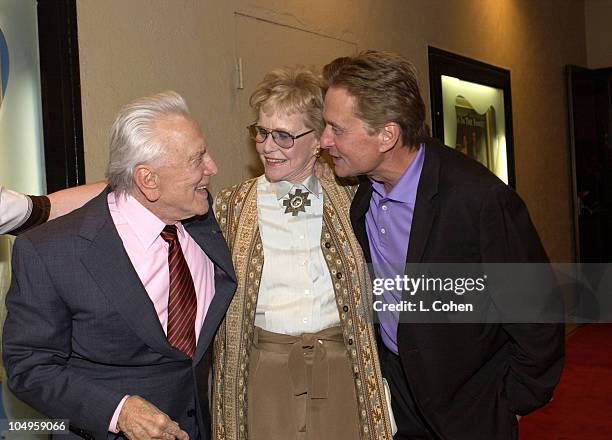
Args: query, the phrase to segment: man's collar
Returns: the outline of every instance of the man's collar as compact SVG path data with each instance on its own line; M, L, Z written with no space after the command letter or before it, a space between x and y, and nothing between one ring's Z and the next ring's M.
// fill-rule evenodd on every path
M415 204L415 202L420 176L423 167L425 152L425 144L421 142L419 149L415 158L407 168L390 191L387 193L382 182L375 181L370 179L373 191L378 194L381 198L393 200L398 202Z
M119 195L113 192L109 196L109 201L113 202L121 214L124 220L128 223L142 245L145 249L149 249L160 235L166 224L131 195L127 194ZM180 222L176 223L178 235L184 238L186 234L184 227Z

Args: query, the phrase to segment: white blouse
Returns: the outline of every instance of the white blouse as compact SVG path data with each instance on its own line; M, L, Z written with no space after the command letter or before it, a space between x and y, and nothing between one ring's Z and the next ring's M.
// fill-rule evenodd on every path
M300 184L294 184L285 181L273 183L267 181L264 175L257 180L257 195L258 219L264 254L264 262L256 312L255 325L269 331L296 336L305 333L313 333L339 324L339 317L331 278L320 246L323 212L323 192L319 182L313 175ZM288 208L282 204L299 188L303 191L309 191L310 206L305 206L305 212L299 212L294 216L291 212L285 213Z

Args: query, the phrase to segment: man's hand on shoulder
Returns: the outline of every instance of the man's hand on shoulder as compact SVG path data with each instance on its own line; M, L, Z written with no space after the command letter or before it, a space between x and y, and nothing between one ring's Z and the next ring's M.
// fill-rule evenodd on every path
M181 430L178 424L152 404L139 396L129 396L125 402L122 408L117 422L117 426L125 435L129 440L141 440L158 439L171 440L175 439L182 440L188 440L189 436L185 431Z

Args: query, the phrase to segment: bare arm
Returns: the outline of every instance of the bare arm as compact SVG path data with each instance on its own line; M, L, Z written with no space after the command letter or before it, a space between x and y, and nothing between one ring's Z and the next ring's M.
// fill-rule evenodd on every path
M49 220L66 214L80 207L97 195L106 187L107 183L103 181L66 189L55 192L48 195L51 204L50 211Z

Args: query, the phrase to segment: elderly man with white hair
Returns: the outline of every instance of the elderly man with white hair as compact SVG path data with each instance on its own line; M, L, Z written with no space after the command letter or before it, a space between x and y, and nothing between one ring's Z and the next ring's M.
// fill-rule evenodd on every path
M88 439L118 438L209 439L207 380L210 361L208 347L235 291L235 277L228 250L213 215L208 214L210 199L206 186L218 170L207 148L206 138L190 115L183 99L173 91L135 101L121 110L112 127L108 173L110 187L81 208L53 222L49 222L16 238L13 261L14 278L6 300L8 314L4 328L3 355L11 389L18 397L52 419L69 419L71 435Z

